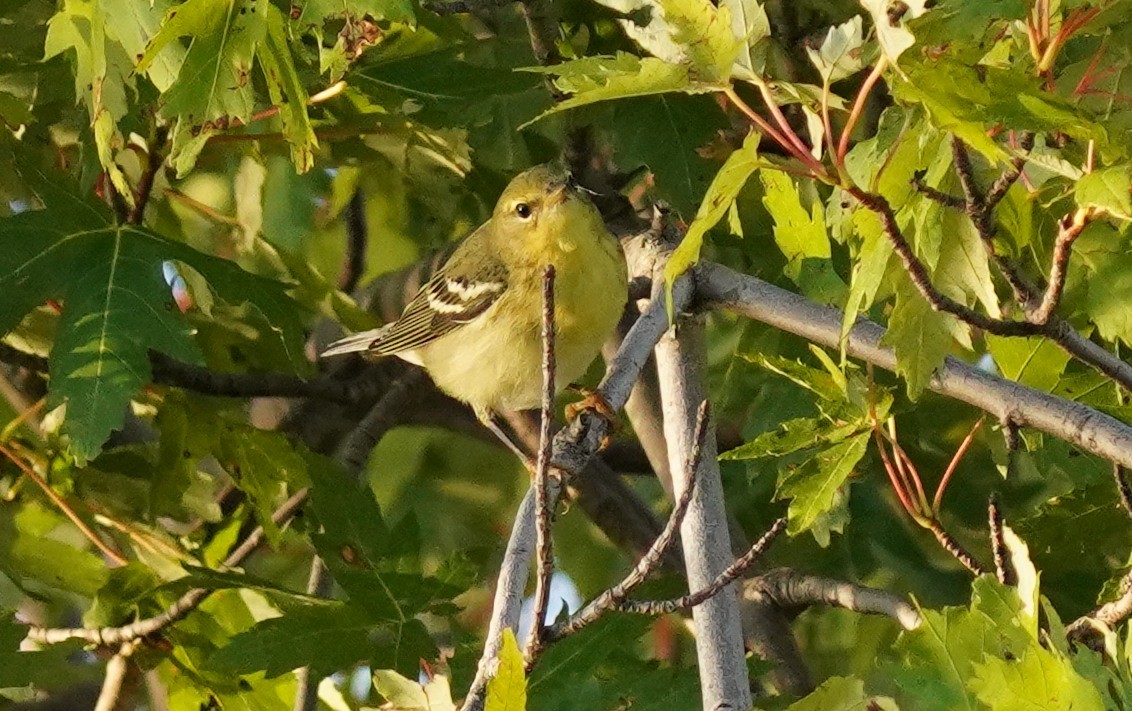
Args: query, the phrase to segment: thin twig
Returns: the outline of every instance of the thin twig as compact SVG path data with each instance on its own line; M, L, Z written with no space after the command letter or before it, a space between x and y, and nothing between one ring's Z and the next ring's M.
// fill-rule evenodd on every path
M129 659L138 645L138 640L131 640L121 645L118 652L108 660L102 686L94 707L94 711L113 711L118 707L123 687L129 668Z
M964 322L993 334L1005 336L1033 335L1041 331L1041 327L1030 322L995 319L980 313L940 292L932 282L926 266L916 255L900 227L892 207L882 195L867 192L855 186L851 186L846 190L864 206L878 215L885 233L913 283L934 310L952 314Z
M887 67L887 58L882 54L860 87L841 135L836 155L833 157L837 165L844 165L844 160L849 148L849 143L853 129L862 114L869 94Z
M527 493L517 511L496 585L491 618L478 668L462 707L464 711L482 708L484 691L498 655L503 628L517 628L522 596L535 544L535 495L532 487ZM608 361L606 373L597 391L614 412L623 408L632 388L654 347L669 327L664 283L654 280L650 304L629 331L616 355ZM555 434L551 465L565 473L582 471L596 453L609 430L610 424L607 418L583 411L572 423ZM677 313L688 307L692 293L691 276L685 273L672 286L672 306ZM558 477L551 477L548 498L553 502L558 496ZM653 260L659 258L662 246L646 247Z
M33 625L28 628L27 640L44 644L54 644L73 639L78 639L102 647L119 645L151 635L182 619L198 606L213 591L205 588L195 588L188 591L158 615L118 627L86 628L46 628ZM222 571L239 565L260 545L265 536L263 526L258 526L225 558L220 567ZM272 521L277 525L282 525L291 519L305 503L309 492L306 487L295 493L273 512Z
M1032 322L1045 325L1049 321L1059 303L1063 293L1068 271L1068 266L1073 244L1096 213L1092 208L1082 207L1060 220L1058 234L1053 247L1047 288L1037 306L1028 310L1028 317Z
M342 444L337 457L349 473L359 476L364 469L372 450L394 421L404 397L423 376L423 370L409 366L404 373L391 383L385 394L381 398L367 413Z
M986 209L993 210L1004 197L1014 183L1022 176L1027 160L1025 156L1017 156L1011 160L1010 167L1000 175L987 191L983 202ZM1025 131L1020 133L1017 137L1017 147L1024 151L1028 151L1032 148L1035 136L1032 132Z
M639 614L658 615L669 614L678 610L694 608L710 599L747 572L765 551L773 540L785 529L787 522L784 517L776 520L769 530L742 556L736 560L716 577L707 587L679 598L661 601L641 601L627 600L618 605L617 609L623 612Z
M540 432L534 485L536 496L536 585L532 608L533 614L529 636L525 648L525 655L530 666L541 652L545 631L545 619L549 601L549 589L554 570L553 545L551 530L554 513L548 494L549 485L554 399L556 378L555 271L553 265L547 265L543 270L542 313L542 371L543 383L540 419Z
M682 492L661 533L629 573L617 584L601 593L563 623L552 628L548 633L548 641L555 641L574 633L598 620L608 612L617 609L630 593L658 569L676 539L685 515L693 497L709 419L709 404L705 400L700 407L697 417L694 443L687 469L688 484Z
M1011 566L1004 536L1003 523L1003 518L996 494L991 493L988 503L988 525L990 533L990 539L995 568L996 578L1004 585L1016 585L1016 576Z
M318 707L319 686L321 679L313 675L310 666L295 670L296 684L293 707L294 711L316 711ZM306 592L310 596L321 598L328 597L333 587L333 580L321 559L316 554L311 563Z
M926 197L946 207L954 209L962 209L966 206L963 198L942 191L928 185L923 181L923 172L917 172L912 179L912 184L915 189Z
M129 561L119 552L110 546L93 530L89 527L75 511L50 485L35 469L4 444L0 444L0 453L11 461L27 476L34 482L55 505L76 527L84 536L116 566L122 566L127 565Z
M938 520L932 519L928 527L942 547L955 558L975 576L983 575L986 571L984 567L953 537L944 529Z

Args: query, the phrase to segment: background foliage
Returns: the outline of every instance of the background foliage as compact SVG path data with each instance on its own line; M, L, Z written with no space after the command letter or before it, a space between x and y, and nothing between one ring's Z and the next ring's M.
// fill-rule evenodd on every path
M337 287L394 274L479 225L511 174L571 150L625 179L624 193L639 207L660 199L689 227L667 273L675 277L703 255L811 298L886 324L899 374L883 374L763 325L719 314L710 319L711 372L730 513L752 539L784 513L790 528L766 562L911 595L925 618L914 632L887 618L813 606L792 624L817 691L767 689L766 708L1117 708L1132 708L1127 627L1104 628L1093 646L1068 644L1063 624L1120 595L1132 545L1132 521L1121 507L1111 465L1046 434L984 424L934 507L928 497L981 413L929 391L933 371L950 355L1129 422L1126 387L1067 354L1044 330L1009 336L968 316L1025 322L1034 303L1016 304L1006 262L1044 290L1067 230L1080 218L1055 319L1118 356L1132 341L1132 265L1127 244L1132 182L1129 2L1047 0L800 2L673 0L565 0L550 7L479 2L421 5L405 0L58 0L2 0L0 51L0 332L6 333L0 454L0 694L10 705L99 687L116 648L22 644L27 627L116 626L160 613L189 588L216 590L194 611L133 648L122 703L181 708L291 708L298 667L331 677L320 693L325 707L440 708L467 689L481 643L494 575L525 475L509 456L436 397L405 412L375 449L357 488L334 452L340 437L313 432L358 404L358 393L315 394L339 407L332 415L275 400L222 397L184 376L186 363L214 373L317 377L313 353L336 323L362 329L390 315L388 302L348 295ZM699 701L693 646L679 619L614 616L550 648L528 679L510 642L488 708L693 708ZM572 506L557 523L559 566L586 599L615 583L634 560ZM985 502L994 492L1011 529L1012 584L970 574L939 540L992 568ZM964 183L973 179L983 196L1022 154L1026 173L1004 187L986 232ZM885 474L895 441L927 483L927 496ZM304 593L312 553L324 558L336 584L327 597ZM267 543L236 570L220 564L258 523ZM281 527L270 516L290 494L311 487L304 515ZM629 476L631 489L661 513L670 506L652 476ZM907 244L894 252L893 228L869 196L881 196ZM924 283L966 311L932 309ZM363 217L371 239L352 242L348 216ZM284 394L264 379L251 395ZM360 248L362 274L342 267ZM957 171L956 138L972 166ZM768 668L751 656L755 680Z

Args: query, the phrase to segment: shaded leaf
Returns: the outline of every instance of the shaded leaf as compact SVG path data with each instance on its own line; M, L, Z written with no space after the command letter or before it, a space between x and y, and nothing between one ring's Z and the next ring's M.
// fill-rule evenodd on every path
M715 226L726 213L751 175L759 166L757 148L759 139L757 134L752 133L746 138L742 147L734 151L716 175L703 198L694 220L689 226L685 235L665 266L665 278L670 288L675 279L697 262L706 232Z

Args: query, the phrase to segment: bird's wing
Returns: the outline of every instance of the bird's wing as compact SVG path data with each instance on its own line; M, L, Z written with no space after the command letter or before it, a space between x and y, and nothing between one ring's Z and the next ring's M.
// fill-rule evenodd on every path
M458 273L445 264L424 286L407 306L398 320L379 329L353 335L334 343L324 352L323 356L360 351L368 351L378 355L391 355L419 348L471 321L486 311L507 288L507 269L501 264L495 263L490 265L481 265L470 274Z

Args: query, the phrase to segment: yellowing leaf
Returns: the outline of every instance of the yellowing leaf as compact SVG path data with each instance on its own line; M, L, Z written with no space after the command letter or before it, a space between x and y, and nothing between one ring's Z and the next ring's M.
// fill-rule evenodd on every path
M861 16L855 16L843 24L830 28L818 49L806 48L807 54L826 83L831 83L854 74L863 67L862 51L863 39L863 22Z
M907 49L915 43L915 39L911 32L904 26L906 21L919 17L927 11L929 0L912 0L895 2L891 0L861 0L861 4L872 16L878 40L885 55L893 62Z
M785 273L797 282L801 271L802 261L808 258L829 259L831 255L831 248L825 224L821 201L815 197L811 199L810 210L803 206L799 185L787 174L775 171L763 171L760 175L764 188L763 203L774 220L774 238L788 262Z
M751 80L762 76L766 59L765 55L769 44L766 40L772 35L769 20L764 7L756 0L721 0L720 5L729 11L733 35L738 43L739 48L732 70L732 74L736 79Z
M488 682L485 705L485 711L525 711L527 698L527 684L524 672L524 661L513 632L511 628L504 628L498 660L498 666L495 676Z
M685 65L693 79L719 85L727 81L740 47L740 41L733 35L731 14L726 6L717 8L708 0L598 0L603 4L625 14L648 13L649 22L642 27L630 19L618 20L626 34L652 55L669 63Z
M130 62L121 46L107 37L108 20L98 5L91 0L68 0L61 11L51 19L45 45L45 59L73 49L75 66L75 96L87 106L99 161L117 191L130 206L134 204L133 190L116 161L116 154L125 144L117 125L127 112L126 88L130 84Z
M186 35L192 39L177 78L161 97L161 116L176 121L170 158L181 176L190 169L210 136L235 122L248 122L254 108L252 73L256 50L265 37L269 3L265 0L188 0L170 10L160 30L152 39L136 70L143 73L165 48Z

